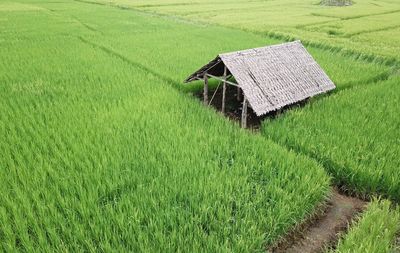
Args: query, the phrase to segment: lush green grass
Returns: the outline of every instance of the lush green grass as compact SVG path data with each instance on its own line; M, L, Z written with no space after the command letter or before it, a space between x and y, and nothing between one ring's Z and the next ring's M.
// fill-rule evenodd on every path
M238 129L237 125L204 107L182 91L196 89L198 85L182 87L182 79L214 57L217 53L279 43L279 40L241 31L193 22L174 17L161 17L111 5L99 5L82 2L32 1L26 0L19 3L0 2L0 106L2 110L0 117L0 241L3 250L50 251L219 251L262 251L313 211L329 191L329 178L320 164L304 156L289 152L266 138ZM326 129L333 129L339 121L329 122L329 116L345 117L349 124L347 131L333 133L343 137L331 141L321 134L317 144L312 140L297 146L307 151L307 145L322 145L319 152L305 152L322 161L337 179L362 192L375 191L392 196L398 193L399 179L392 166L396 167L396 129L392 124L399 124L395 117L398 88L393 80L383 85L368 85L373 81L386 78L391 72L389 68L313 47L307 48L340 88L351 88L291 113L284 118L296 120L298 114L304 113L303 121L293 127L282 118L268 125L277 129L272 138L291 147L289 140L297 140L296 131L310 131L308 120L315 116ZM256 14L267 2L255 2L259 8L246 1L233 3L226 1L217 5L235 9L248 4L255 20L242 27L251 28L262 15ZM380 119L381 125L367 128L358 139L353 123L363 122L364 116L374 124ZM170 7L169 2L137 2L144 9ZM303 25L339 18L311 15L303 20ZM350 149L349 156L343 150L363 140L359 149ZM393 113L382 119L372 117L382 111ZM387 1L383 4L385 10L393 7L396 3ZM275 8L279 10L294 2L287 1ZM345 95L358 102L346 104ZM335 141L340 144L340 153L332 146ZM346 167L337 166L336 162L344 160ZM368 142L377 131L376 142ZM304 10L310 6L307 1L301 5ZM368 177L372 178L371 183L365 183ZM358 156L354 162L350 154ZM370 103L378 105L371 110ZM366 112L372 112L371 120Z
M380 193L398 201L400 200L400 175L398 171L400 150L399 146L400 134L399 130L400 120L398 116L400 93L400 78L393 78L384 82L363 87L359 87L343 91L310 104L305 107L290 111L275 120L268 120L263 123L263 134L274 139L280 143L317 159L327 168L339 184L343 184L348 188L362 194L375 193Z
M294 0L266 1L235 1L231 2L223 1L214 2L204 1L159 1L101 0L89 0L96 2L133 8L153 12L179 16L191 20L195 20L207 23L213 23L259 33L272 33L293 38L299 38L315 44L338 47L344 50L364 55L373 56L388 60L400 61L400 53L399 43L386 43L394 39L391 33L400 27L400 3L396 1L381 0L372 2L367 0L357 0L353 6L345 7L330 7L318 5L319 1L311 0L300 1ZM370 46L370 40L365 38L364 33L369 34L374 42ZM381 30L389 32L381 34Z
M69 16L47 10L27 10L1 13L9 21L3 23L1 47L0 76L0 182L0 247L2 251L84 251L183 252L264 251L266 245L271 243L312 212L329 191L329 178L319 164L303 156L290 152L266 139L246 132L176 89L167 81L129 59L83 41L82 37L95 39L94 32ZM146 27L156 33L161 22L145 23L134 15L127 21L119 11L110 13L102 22L109 24L113 18L125 22L138 22L137 27ZM78 4L63 5L70 10L91 7ZM131 48L146 46L132 41Z
M199 24L193 24L167 17L159 18L130 10L126 11L116 8L82 3L80 9L72 9L62 4L44 4L38 5L56 11L59 15L63 15L67 18L72 17L79 22L96 30L88 32L84 39L105 47L109 50L126 57L131 61L173 82L176 87L183 88L182 82L187 76L212 59L219 53L280 43L281 41L241 31L212 26L206 26ZM355 84L363 84L370 81L386 77L391 70L387 67L357 60L352 57L343 56L330 51L309 47L309 51L326 71L339 88L349 87ZM188 90L199 86L186 86ZM148 24L143 27L143 23Z
M368 207L366 211L362 215L359 220L353 223L348 234L344 235L344 238L341 238L335 251L331 252L344 253L362 253L366 252L383 253L387 253L396 252L393 245L395 240L396 232L400 230L400 213L398 208L394 210L390 208L390 201L382 201L374 200Z
M349 38L347 37L341 37L335 34L335 30L331 30L327 33L322 33L313 31L309 31L301 29L287 28L283 28L279 30L271 30L268 34L272 36L288 40L294 40L304 38L303 42L313 46L329 49L339 52L346 55L353 55L357 57L365 59L368 61L374 61L380 64L383 63L388 66L399 65L399 60L400 58L398 44L398 37L394 35L399 34L399 28L395 28L379 30L372 32L357 34Z
M132 62L140 65L175 83L178 87L182 86L180 82L192 71L214 57L218 52L227 51L272 43L277 43L277 41L238 31L211 26L204 26L172 21L167 18L156 18L148 15L144 15L131 10L121 13L121 9L95 5L90 8L96 10L96 15L88 15L89 11L85 8L75 11L74 16L86 24L96 28L100 32L104 34L102 36L92 32L89 36L85 36L85 40L98 45L112 54L122 55ZM387 77L390 73L390 68L375 64L358 61L352 57L342 56L330 51L309 47L311 53L334 81L339 89L351 87L355 85L362 87L373 81ZM134 18L137 23L144 23L161 28L151 30L138 26L134 26L126 21ZM60 8L60 13L67 16L73 15L64 8ZM282 136L291 136L286 133L287 129L282 128L281 132ZM120 13L117 20L113 20L113 13ZM105 19L114 21L109 23L98 22ZM280 123L276 123L276 128L281 128ZM368 155L370 150L361 150ZM355 113L352 108L347 114ZM330 150L331 146L326 146L327 152ZM339 176L337 181L341 181L343 176ZM222 37L215 39L217 33ZM322 115L325 109L320 107ZM336 112L340 112L340 108L335 108ZM134 29L135 33L126 32ZM351 135L346 137L350 138L351 143ZM364 177L370 176L367 173ZM390 102L395 103L395 99ZM374 184L373 188L378 187ZM163 43L159 43L162 39Z

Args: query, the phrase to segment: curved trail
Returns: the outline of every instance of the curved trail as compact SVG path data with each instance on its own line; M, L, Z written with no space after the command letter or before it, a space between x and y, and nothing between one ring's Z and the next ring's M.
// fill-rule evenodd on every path
M361 212L363 211L367 203L364 201L357 198L345 196L334 189L332 195L327 204L326 210L319 217L306 221L303 225L301 231L297 231L291 234L283 241L273 248L269 250L274 253L313 253L322 252L327 247L334 246L339 238L339 234L347 229L352 220Z

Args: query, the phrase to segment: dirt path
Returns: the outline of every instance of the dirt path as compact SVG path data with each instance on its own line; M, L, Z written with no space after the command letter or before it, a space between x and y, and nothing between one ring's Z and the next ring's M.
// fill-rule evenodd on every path
M334 245L337 241L339 232L346 230L351 220L360 212L364 209L366 202L356 198L346 196L341 194L336 190L334 190L331 198L328 202L327 210L319 217L313 220L308 221L303 227L303 231L298 232L290 236L286 241L279 244L274 248L269 250L272 252L277 253L311 253L322 252L325 247Z

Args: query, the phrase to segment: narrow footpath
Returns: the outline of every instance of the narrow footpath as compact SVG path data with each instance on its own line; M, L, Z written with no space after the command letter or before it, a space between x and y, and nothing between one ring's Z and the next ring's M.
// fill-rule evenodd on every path
M357 198L345 196L334 189L331 197L326 206L325 210L319 216L305 222L301 227L300 231L296 231L289 235L277 245L269 250L274 253L313 253L322 252L325 248L335 246L338 240L341 232L345 232L351 222L359 213L363 211L366 206L367 202Z

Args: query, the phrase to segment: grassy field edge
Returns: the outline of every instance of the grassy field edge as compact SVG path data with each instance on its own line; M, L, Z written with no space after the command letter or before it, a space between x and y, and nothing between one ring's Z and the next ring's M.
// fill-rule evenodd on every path
M384 253L394 252L396 247L394 244L396 236L400 230L400 212L399 207L392 208L390 201L384 200L374 199L368 206L366 211L356 220L353 223L347 234L342 237L339 241L336 249L328 252L331 253L361 253L365 252Z

